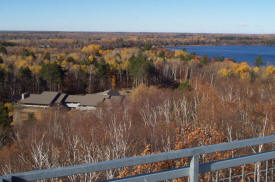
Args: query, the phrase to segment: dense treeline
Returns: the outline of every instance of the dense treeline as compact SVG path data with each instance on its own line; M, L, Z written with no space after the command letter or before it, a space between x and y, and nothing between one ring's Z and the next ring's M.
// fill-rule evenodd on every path
M71 49L69 53L66 50L49 48L38 48L15 46L5 46L0 54L0 101L14 101L23 92L39 93L44 90L61 91L74 94L81 93L91 93L102 90L113 88L122 88L136 86L142 83L149 85L157 85L170 86L180 81L189 79L193 69L206 66L215 62L229 62L222 57L210 59L206 56L201 57L184 51L174 51L161 48L149 48L151 47L131 48L104 49L99 45L95 44L91 44L80 49ZM228 66L221 70L225 74L243 77L248 77L248 73L254 80L257 71L266 72L266 76L272 75L274 71L274 67L266 67L253 69L244 63L243 64L227 63L232 68L227 68ZM239 73L234 71L238 67Z
M0 95L2 101L11 101L23 92L39 93L44 90L61 91L71 93L91 93L96 91L108 89L112 87L118 88L125 87L129 87L135 84L141 83L154 84L161 83L163 79L161 74L157 72L155 65L153 64L153 60L149 60L149 53L136 48L128 49L102 50L98 45L89 45L78 52L67 54L52 55L48 52L35 54L35 51L27 49L23 49L19 55L2 55L2 61L0 64L0 85L1 91ZM158 50L154 50L156 53ZM152 52L151 54L156 54Z
M90 44L99 44L102 48L106 49L121 48L125 47L164 46L171 46L194 45L275 45L275 35L262 35L228 34L202 34L180 33L123 33L85 32L0 32L0 45L2 41L3 42L12 41L12 44L16 43L23 46L47 48L49 47L53 48L57 47L65 49L67 48L71 49L74 48L81 48Z

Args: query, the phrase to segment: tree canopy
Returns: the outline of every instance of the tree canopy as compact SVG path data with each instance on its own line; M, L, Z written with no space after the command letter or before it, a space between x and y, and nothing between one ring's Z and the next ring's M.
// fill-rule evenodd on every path
M50 88L52 91L53 87L59 86L63 83L62 82L64 76L64 72L61 67L61 66L54 62L55 63L43 64L40 73L43 80L47 81L50 85Z
M9 116L8 112L8 108L5 107L3 103L2 105L0 102L0 127L4 128L9 127L11 122L11 118Z
M257 57L254 62L254 65L258 67L262 66L264 64L263 61L262 56L257 56Z
M154 72L154 68L151 61L148 60L146 56L141 53L137 53L139 54L136 56L133 55L129 60L130 63L129 68L129 72L132 77L133 77L136 82L141 82L143 83L149 76L153 75Z

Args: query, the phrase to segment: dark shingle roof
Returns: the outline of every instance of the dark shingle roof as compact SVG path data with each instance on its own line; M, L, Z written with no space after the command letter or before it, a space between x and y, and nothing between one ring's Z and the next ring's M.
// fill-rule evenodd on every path
M27 98L20 101L20 102L24 104L37 105L50 105L54 103L57 98L57 97L61 94L57 92L53 92L45 91L40 94L29 94L31 95Z
M106 90L106 91L99 93L97 94L101 94L102 93L103 95L114 96L118 96L121 94L117 91L115 90Z
M22 104L37 105L45 105L49 106L55 103L60 104L64 102L67 103L80 103L81 106L96 106L100 103L104 101L106 99L117 100L121 100L122 98L119 92L115 90L109 90L102 92L93 94L79 95L73 95L61 94L57 92L53 92L45 91L41 93L43 94L30 94L30 96L25 99L23 99L20 101Z
M104 95L100 94L87 94L85 95L70 95L66 98L65 102L68 103L80 103L81 106L96 106L100 103L104 101L105 99L109 97L109 96Z
M82 101L81 101L80 105L87 106L96 106L100 103L102 102L107 98L109 97L104 95L98 94L88 94L84 96Z
M80 103L81 101L84 96L85 95L70 95L66 98L65 102L68 103Z
M66 98L68 95L63 93L57 98L56 103L59 104L63 103Z

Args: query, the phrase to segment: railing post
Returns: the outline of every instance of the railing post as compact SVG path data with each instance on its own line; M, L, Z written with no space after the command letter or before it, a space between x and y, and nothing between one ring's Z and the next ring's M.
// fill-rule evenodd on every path
M217 169L216 174L216 182L219 182L219 171Z
M268 161L266 161L266 169L265 173L266 171L266 177L265 175L266 179L265 177L265 182L268 182Z
M255 162L254 167L254 182L256 182L257 176L257 164Z
M242 169L242 182L246 181L245 180L245 166L243 164Z
M6 180L4 179L5 178L0 176L0 182L6 182Z
M232 168L229 168L229 182L232 182Z
M0 182L11 182L12 180L12 178L10 177L4 176L0 176Z
M192 158L190 165L189 174L190 182L198 182L199 170L199 155L194 155Z

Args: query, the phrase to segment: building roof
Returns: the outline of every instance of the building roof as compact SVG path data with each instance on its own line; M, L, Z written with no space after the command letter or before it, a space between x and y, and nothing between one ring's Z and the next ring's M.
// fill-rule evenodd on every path
M88 94L84 96L82 101L81 101L80 105L87 106L96 106L100 103L104 101L108 96L97 94Z
M79 95L68 95L64 93L61 94L57 92L53 92L45 91L40 94L30 94L30 96L20 101L22 104L35 105L45 105L49 106L55 103L60 104L64 103L62 102L69 103L79 103L80 106L96 106L107 99L111 101L112 100L121 101L123 98L118 91L114 90L108 90L106 91L93 94Z
M69 95L65 100L66 103L80 103L81 106L96 106L100 103L104 101L105 99L109 97L109 96L104 95L100 94L88 94L84 95Z
M70 95L66 98L65 102L68 103L80 103L84 96L85 95Z
M40 94L30 94L30 96L25 99L23 99L20 101L22 104L39 105L50 105L54 103L57 98L57 97L61 94L57 92L53 92L45 91Z
M98 93L99 94L101 94L111 96L118 96L121 94L116 90L106 90L106 91Z
M68 95L63 93L57 98L56 103L58 104L62 104Z

